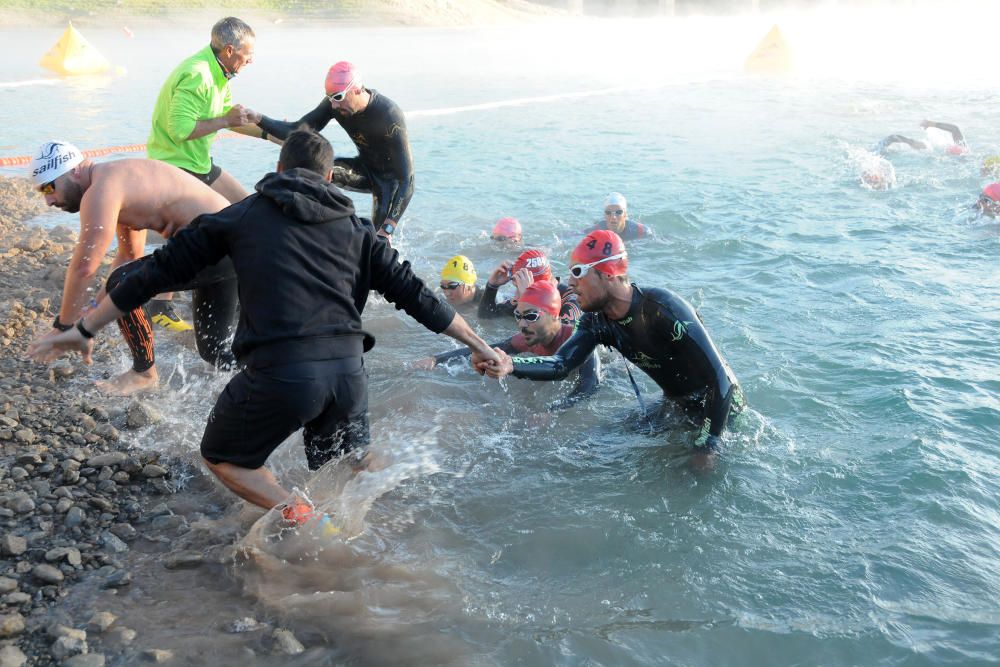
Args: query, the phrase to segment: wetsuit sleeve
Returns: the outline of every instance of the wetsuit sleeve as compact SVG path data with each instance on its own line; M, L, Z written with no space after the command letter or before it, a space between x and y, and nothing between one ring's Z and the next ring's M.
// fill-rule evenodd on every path
M580 367L578 377L572 390L567 396L552 403L548 407L548 411L558 411L566 409L593 395L599 387L599 376L600 362L596 353L591 353Z
M454 350L436 355L434 357L436 364L441 364L456 358L462 358L471 356L471 350L466 347L462 347ZM509 354L517 352L516 348L512 344L512 337L497 343L491 343L490 348L499 348Z
M599 342L595 333L587 327L580 325L575 332L559 349L554 355L543 357L516 357L512 358L514 377L535 380L557 380L565 378L572 370L582 365L595 349Z
M269 134L283 140L287 139L288 134L303 124L316 132L322 131L333 117L333 109L328 100L324 97L316 108L306 114L297 121L279 121L263 115L258 125Z
M157 249L141 269L129 274L108 295L117 308L126 312L133 310L170 286L189 282L201 270L218 262L228 254L226 231L232 221L224 215L225 210L217 214L201 215L170 238L166 244Z
M388 123L388 139L386 147L387 153L386 162L394 182L387 204L387 218L398 222L412 197L414 192L414 177L412 159L404 117L398 107L393 106Z
M927 126L936 128L950 133L954 142L957 144L965 144L965 139L963 134L959 128L955 125L950 123L928 121Z
M376 236L374 228L367 226L370 236L371 280L370 287L380 293L388 300L426 327L435 333L440 333L450 325L455 315L455 310L448 304L438 299L414 273L408 261L400 262L397 251L383 238Z
M487 283L478 307L477 316L481 319L494 319L506 315L511 316L516 308L509 300L498 304L496 300L498 288Z
M917 150L922 150L928 147L921 141L910 139L902 135L894 134L883 139L874 147L873 152L884 154L889 147L896 143L904 143Z

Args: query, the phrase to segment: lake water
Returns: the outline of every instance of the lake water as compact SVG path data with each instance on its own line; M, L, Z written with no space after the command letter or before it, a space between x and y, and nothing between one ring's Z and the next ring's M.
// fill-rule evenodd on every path
M579 409L542 421L531 415L562 388L519 380L485 381L462 366L411 373L404 362L451 347L378 299L365 315L380 344L367 356L374 441L391 463L386 470L347 481L337 469L309 482L310 494L348 520L350 540L319 536L273 540L268 516L259 521L198 473L174 501L207 515L185 539L191 547L210 551L239 540L243 555L234 565L171 573L159 567L159 546L136 547L129 557L137 582L116 598L97 591L78 604L122 613L145 647L171 648L189 664L857 665L994 664L1000 660L1000 352L1000 225L970 218L967 208L987 182L978 171L983 158L1000 152L990 57L976 50L989 42L988 21L962 20L962 35L942 29L955 15L915 13L790 16L781 23L801 63L797 76L762 80L741 75L742 60L771 25L765 18L593 23L470 29L377 29L258 25L257 60L233 81L234 100L273 116L294 118L317 104L326 67L340 58L356 61L372 85L406 109L418 184L396 246L431 282L446 259L460 251L474 259L482 279L503 256L484 237L499 216L519 217L528 241L548 248L558 269L611 190L626 193L633 214L656 231L657 239L630 247L632 277L638 284L669 287L696 305L753 407L709 474L690 468L685 430L650 437L627 426L636 401L619 357L607 355L600 395ZM20 155L55 137L89 148L145 142L155 92L177 61L204 45L209 29L136 29L134 40L110 26L84 32L126 76L0 87L4 130L0 155ZM204 418L226 378L209 377L194 353L161 334L167 391L157 395L169 419L130 443L195 459ZM921 138L923 118L958 123L972 146L971 157L894 150L897 187L872 192L859 184L863 150L890 132ZM34 64L60 31L4 29L0 82L44 77ZM290 628L310 649L294 662L222 631L227 621L249 615ZM214 159L250 188L277 160L275 145L229 137L215 143ZM307 484L300 438L294 437L272 459L288 483ZM484 337L500 340L513 330L504 320L480 325ZM325 132L341 155L355 150L335 125ZM73 223L71 216L56 211L38 224ZM646 396L656 395L652 382L636 377Z

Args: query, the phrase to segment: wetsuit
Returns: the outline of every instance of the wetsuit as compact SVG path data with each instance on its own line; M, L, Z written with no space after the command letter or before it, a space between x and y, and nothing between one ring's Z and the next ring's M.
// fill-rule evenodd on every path
M232 378L215 403L201 442L201 455L212 463L227 462L244 468L257 469L288 436L303 426L306 457L312 470L339 454L369 442L367 380L362 353L374 346L374 338L363 329L361 316L372 289L435 332L446 330L456 311L435 297L372 226L355 215L349 198L313 171L297 168L266 175L256 186L257 192L217 213L199 216L110 292L108 297L121 311L133 310L168 286L185 282L228 255L239 281L240 319L231 349L244 368Z
M620 232L608 226L604 221L600 221L588 229L584 230L584 234L588 234L594 231L603 230L615 231L624 240L636 240L653 236L652 231L648 226L641 223L634 222L630 220L626 220L624 229Z
M574 334L553 356L512 358L515 377L537 380L551 380L565 377L570 370L580 365L601 344L616 348L629 360L649 375L662 389L665 396L676 402L691 416L702 420L696 446L716 447L731 413L741 411L745 404L735 378L710 338L694 308L679 296L665 289L640 288L633 284L632 303L626 316L620 320L611 320L602 313L585 313Z
M324 97L316 108L295 122L278 121L264 116L258 125L268 133L284 140L290 132L303 124L318 132L324 129L331 120L336 120L348 134L358 149L358 157L335 158L333 182L340 187L355 191L372 193L373 201L372 220L376 229L380 229L386 218L398 223L414 192L414 181L412 160L403 113L395 103L375 90L365 88L372 98L366 108L352 115L341 115L334 110L328 99Z
M591 354L580 366L576 384L567 396L549 405L548 410L557 410L566 408L595 393L599 384L599 360L597 354ZM509 354L528 353L535 355L553 355L573 335L577 324L564 324L551 343L547 345L538 344L529 346L522 333L518 333L502 342L491 344L491 348L500 348ZM466 348L461 348L433 356L437 364L444 363L452 359L468 357L472 353Z
M916 150L923 150L927 148L926 144L920 141L911 139L900 135L891 135L881 140L872 148L872 152L881 155L885 155L889 147L897 143L904 143Z
M497 304L496 298L499 288L487 283L482 294L477 313L479 319L493 319L503 316L513 316L517 303L516 297ZM569 287L556 279L562 302L559 317L563 324L574 324L582 317L582 312L578 305L576 296Z
M193 290L192 298L194 331L198 351L203 360L219 368L234 368L235 359L227 344L235 329L238 298L237 280L231 261L227 258L198 273L192 280L169 285L162 291L169 292ZM146 371L155 364L154 340L153 330L146 312L140 307L129 312L116 322L130 350L133 360L133 370L140 373ZM152 254L118 267L108 278L106 287L108 294L129 275L141 270L152 258Z

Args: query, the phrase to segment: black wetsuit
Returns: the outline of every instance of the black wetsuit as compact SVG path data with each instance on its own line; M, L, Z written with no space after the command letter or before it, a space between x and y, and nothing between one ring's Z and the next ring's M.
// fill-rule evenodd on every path
M218 397L201 442L202 456L213 463L224 462L251 469L260 467L277 446L303 425L308 466L314 470L337 454L368 444L367 379L362 354L373 346L374 338L363 330L361 316L372 289L433 331L442 332L454 319L454 309L437 299L368 223L356 217L349 199L319 175L304 168L266 175L256 186L258 192L214 214L200 216L178 233L108 294L119 310L133 310L167 286L185 282L228 255L239 279L240 317L232 348L237 359L245 365Z
M516 308L517 303L516 298L497 303L496 299L499 288L487 283L478 306L477 315L480 320L497 318L503 316L512 316ZM582 317L582 312L576 302L576 296L567 285L560 282L556 279L556 284L561 296L562 303L559 317L563 324L574 324Z
M237 291L237 280L232 263L227 257L219 262L202 270L191 280L168 285L162 292L171 292L192 290L193 323L197 349L203 360L219 368L234 368L235 358L227 344L235 329L238 298ZM129 312L116 322L130 350L133 361L133 370L140 373L150 369L155 363L154 337L149 318L144 309L140 307ZM106 283L106 290L109 294L129 275L141 270L151 260L152 254L118 267L109 277Z
M605 221L600 221L588 229L584 230L584 234L588 234L595 231L604 230L615 231L624 240L636 240L653 236L652 231L648 226L641 223L634 222L630 220L626 220L624 229L620 232L612 229L607 225Z
M372 220L377 231L387 218L399 222L414 192L413 168L404 115L395 103L375 90L365 88L372 98L366 108L352 115L343 115L335 111L326 97L310 112L295 122L280 121L264 116L258 125L268 133L284 140L292 130L303 124L318 132L324 129L331 120L336 120L348 134L358 149L358 157L335 158L333 183L348 190L373 193Z
M548 406L547 410L560 410L571 406L596 392L599 385L599 360L597 354L591 354L580 366L577 381L568 395ZM555 354L562 345L571 337L577 325L564 323L556 336L548 346L537 344L533 346L528 345L521 332L501 342L491 344L490 348L499 348L509 354L530 353L537 355ZM467 348L459 348L454 350L434 356L435 362L441 364L453 359L471 356L471 351Z
M610 320L602 313L585 313L574 334L554 355L546 357L512 357L515 377L537 380L550 380L565 377L570 370L578 366L601 344L616 348L629 360L649 375L662 389L666 397L675 401L691 415L702 420L696 445L716 446L731 413L743 409L744 402L735 378L710 338L694 308L681 297L665 289L639 288L633 284L632 303L627 315L621 320Z

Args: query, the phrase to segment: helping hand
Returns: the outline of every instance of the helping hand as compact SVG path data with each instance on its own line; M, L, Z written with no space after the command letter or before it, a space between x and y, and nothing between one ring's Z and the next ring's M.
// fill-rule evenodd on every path
M75 327L63 332L56 330L37 339L30 344L27 351L27 356L36 362L47 363L61 357L67 352L80 352L86 365L92 364L93 339L85 339Z

